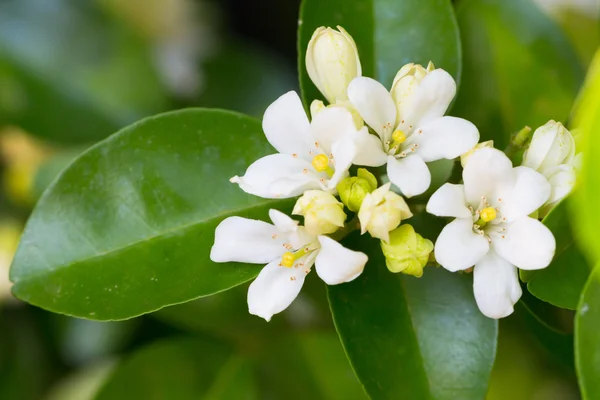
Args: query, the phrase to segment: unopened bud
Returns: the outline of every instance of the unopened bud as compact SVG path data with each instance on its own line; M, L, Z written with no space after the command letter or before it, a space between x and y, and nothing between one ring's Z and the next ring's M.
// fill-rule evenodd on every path
M389 240L389 232L395 229L403 219L411 218L412 214L404 199L399 195L389 190L391 185L389 183L366 195L359 210L358 215L361 226L361 233L363 234L368 231L373 237L378 238L386 242Z
M462 154L460 158L462 167L464 168L465 167L467 163L469 158L478 150L485 148L493 148L494 144L493 140L492 140L484 142L478 143L475 147L463 154Z
M524 153L522 165L533 169L545 175L548 170L562 164L568 164L573 160L575 153L575 142L571 133L559 122L551 120L544 125L536 129L534 133L529 147Z
M433 243L429 240L424 238L419 234L415 232L414 228L410 225L404 224L389 233L389 243L381 241L381 247L386 260L386 266L391 272L398 273L398 272L419 277L423 276L423 269L427 264L434 247Z
M304 225L306 229L310 234L317 235L331 234L343 227L346 219L346 215L343 210L343 204L336 199L333 195L319 190L308 190L297 201L291 214L304 216Z
M367 170L362 168L359 168L356 177L349 177L342 180L337 186L338 193L342 201L350 211L355 212L359 211L362 203L367 194L373 192L377 187L377 181L374 175Z

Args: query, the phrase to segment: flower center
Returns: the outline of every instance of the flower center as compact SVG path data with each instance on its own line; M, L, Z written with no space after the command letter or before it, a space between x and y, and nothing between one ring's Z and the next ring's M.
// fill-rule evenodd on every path
M312 161L312 165L318 173L319 172L325 172L331 177L333 176L334 172L330 165L330 161L326 154L320 154L315 156L314 156Z
M306 255L311 251L308 246L294 252L285 252L282 256L280 266L284 267L289 268L293 267L297 260Z
M468 208L473 214L473 231L478 234L485 237L491 244L493 238L499 238L504 239L506 236L506 229L505 227L506 217L502 217L500 208L493 207L489 204L486 197L482 197L476 212L469 204ZM503 199L499 198L497 200L497 204L501 204Z
M487 207L483 209L482 209L479 214L479 219L476 223L481 227L485 226L487 223L492 221L496 219L497 213L496 209L492 207Z

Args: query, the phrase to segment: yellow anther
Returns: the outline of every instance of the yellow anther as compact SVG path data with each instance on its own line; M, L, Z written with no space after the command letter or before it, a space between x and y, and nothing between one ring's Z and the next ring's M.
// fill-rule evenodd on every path
M324 154L320 154L316 156L312 159L312 164L316 171L321 172L326 171L329 167L329 158Z
M291 268L296 260L296 256L291 252L287 252L282 255L281 264L281 266L288 267L286 268Z
M392 138L394 142L394 144L400 144L406 141L407 138L405 133L401 130L395 130L392 135Z
M497 214L495 209L491 207L487 207L483 209L482 209L480 213L480 219L486 222L488 222L492 221L496 218Z

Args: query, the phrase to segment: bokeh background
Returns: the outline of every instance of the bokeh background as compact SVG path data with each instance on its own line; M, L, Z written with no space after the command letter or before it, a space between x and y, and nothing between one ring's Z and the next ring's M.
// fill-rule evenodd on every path
M139 398L177 398L175 387L168 397L160 393L128 393L127 382L110 380L115 367L158 380L169 374L187 376L205 387L206 398L219 399L366 399L353 374L337 338L329 313L323 285L309 278L308 287L290 309L269 323L247 314L245 297L247 285L215 296L172 307L127 321L99 323L49 313L12 298L8 270L24 222L43 190L70 161L88 147L138 119L161 112L187 107L217 107L240 111L260 118L265 108L285 91L297 89L296 46L299 0L0 0L0 400L50 399L93 399L104 385L103 396ZM540 302L530 297L519 304L514 315L501 321L500 339L488 399L579 399L573 363L572 313L566 311L553 314L542 323L534 315L545 310ZM583 66L589 62L598 44L598 18L600 11L597 0L536 0L530 2L565 32ZM165 350L191 339L198 352L181 351L177 358ZM536 37L525 45L539 48L544 38ZM558 65L553 72L560 84L563 72Z

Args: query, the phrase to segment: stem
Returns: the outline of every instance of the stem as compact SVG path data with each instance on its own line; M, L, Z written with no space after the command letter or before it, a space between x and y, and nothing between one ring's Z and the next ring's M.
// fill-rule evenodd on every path
M519 150L520 150L527 145L531 137L531 133L532 129L528 126L526 126L513 135L509 144L506 148L504 152L511 160L515 157Z
M342 228L330 235L331 238L339 242L347 236L354 231L359 230L360 228L360 222L357 216L356 216L351 220Z

